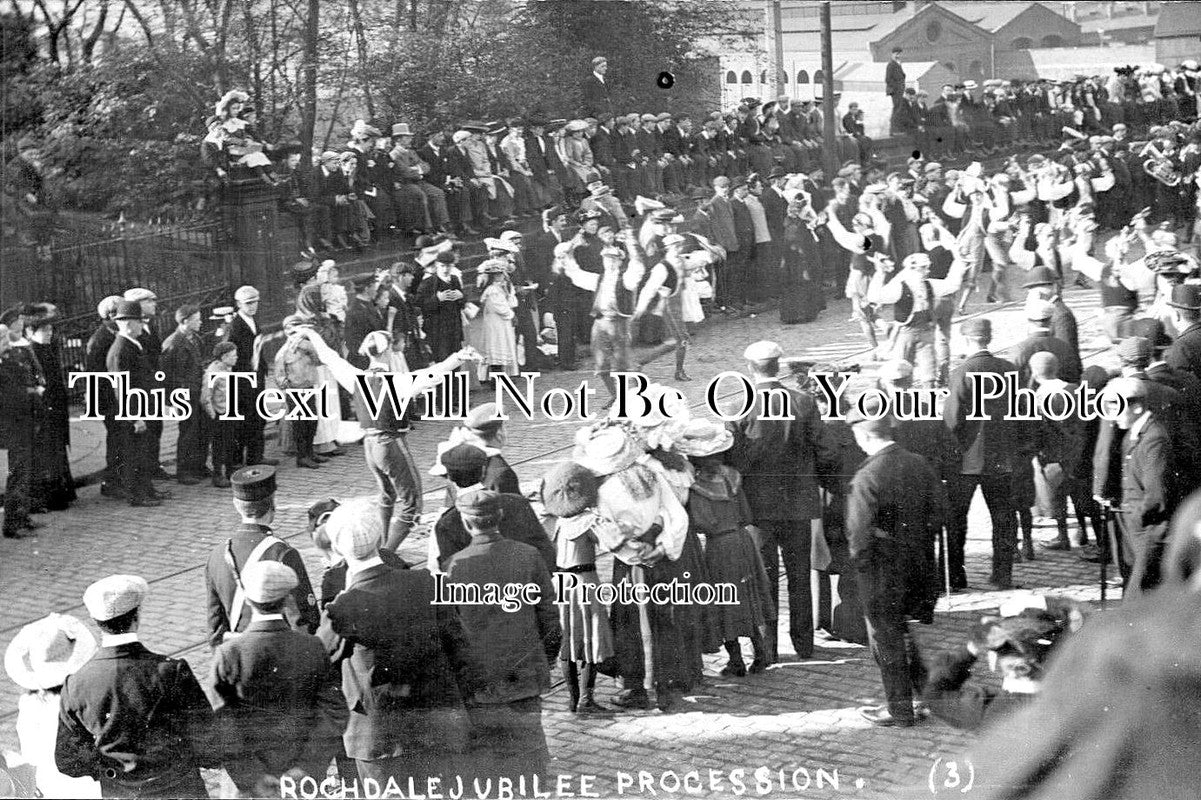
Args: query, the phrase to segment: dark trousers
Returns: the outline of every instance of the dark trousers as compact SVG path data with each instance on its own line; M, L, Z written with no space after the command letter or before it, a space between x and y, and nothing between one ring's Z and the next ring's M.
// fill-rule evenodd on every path
M810 520L769 520L755 522L762 535L762 555L770 586L773 603L778 611L780 561L782 555L788 586L790 637L797 657L810 657L813 650L813 615L810 579L812 529ZM777 628L769 628L765 643L773 661L778 659Z
M114 419L112 413L105 415L104 424L106 434L105 441L105 462L104 483L114 486L120 486L120 476L117 464L117 457L119 450L119 423ZM197 413L203 413L197 406Z
M151 481L152 474L157 467L157 462L152 462L151 449L154 443L148 425L146 430L136 434L133 422L117 422L117 450L116 465L121 486L127 491L131 499L143 499L151 495L153 488Z
M1166 522L1145 527L1140 525L1134 515L1128 512L1119 511L1114 514L1117 541L1113 551L1118 557L1119 570L1123 580L1123 600L1135 599L1156 588L1162 582L1161 565L1166 545L1168 526Z
M565 303L553 307L552 311L555 321L558 338L557 347L558 354L557 358L559 367L563 369L574 368L576 357L576 324L577 310L573 304Z
M29 518L34 429L32 419L21 430L13 430L6 444L7 449L8 471L4 500L4 515L3 530L5 534L17 534Z
M751 256L754 245L741 245L738 250L730 251L719 275L717 284L718 302L719 306L742 306L746 304L747 294L747 276L748 262Z
M481 781L508 777L516 784L521 776L525 776L528 786L534 774L543 777L548 765L549 755L541 718L542 700L536 696L507 703L472 706L467 709L471 719L470 749L468 757L470 774Z
M223 420L219 418L211 418L206 415L204 423L206 430L208 443L211 450L212 468L214 475L229 476L236 469L239 462L238 442L239 422L232 420Z
M312 459L314 455L314 440L318 424L316 420L293 420L292 425L293 441L298 461L302 459Z
M177 472L181 475L199 476L204 472L207 450L202 428L202 419L205 415L199 403L199 390L189 389L188 394L193 413L179 421L176 454Z
M264 443L263 436L264 422L256 410L256 402L260 393L258 389L252 389L243 385L238 395L239 411L245 418L237 423L237 450L238 460L245 465L253 465L261 462L264 452Z
M967 517L976 486L980 487L991 516L993 549L991 582L1004 584L1011 581L1013 556L1017 541L1016 510L1013 506L1011 496L1012 476L1008 473L988 475L957 475L949 485L948 554L950 561L950 580L952 588L966 588L967 582L964 560L964 551L967 533Z
M895 609L870 611L865 614L869 647L880 670L889 711L894 718L911 720L914 716L912 703L920 694L926 682L927 672L904 615ZM860 575L860 591L866 595L873 588L870 581L865 581Z

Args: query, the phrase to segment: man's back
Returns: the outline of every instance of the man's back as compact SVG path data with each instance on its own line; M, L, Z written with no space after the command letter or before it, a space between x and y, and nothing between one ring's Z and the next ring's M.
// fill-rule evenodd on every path
M499 493L499 500L502 511L502 518L499 524L499 531L504 538L529 545L537 550L550 570L554 570L556 554L554 546L541 523L529 500L519 494ZM451 506L436 520L434 535L437 541L440 563L445 564L449 558L470 545L471 536L464 526L460 512Z
M1008 409L1008 392L1003 392L1001 397L984 401L984 415L988 420L971 420L977 382L987 391L992 381L986 379L974 380L973 376L986 373L993 375L1003 386L1004 376L1011 373L1017 377L1017 367L1010 362L982 351L971 356L962 365L952 372L950 383L951 390L945 406L944 419L959 443L963 455L960 472L967 475L1011 473L1013 460L1023 442L1023 430L1018 423L1004 419Z
M837 468L838 458L826 439L823 424L815 403L808 395L784 387L776 380L756 385L755 405L746 417L731 424L735 438L728 463L742 474L747 497L755 520L797 520L817 518L821 513L816 476ZM792 418L781 420L761 419L765 415L763 390L787 391ZM785 416L782 399L773 399L771 409L778 416Z
M484 667L487 685L475 695L476 702L505 703L540 695L550 688L549 659L557 649L560 631L550 573L538 552L531 546L493 535L475 535L471 544L454 555L446 564L447 584L466 584L469 588L490 583L502 586L533 584L539 586L539 602L532 606L520 604L511 612L495 604L461 605L459 611L464 629L477 663Z
M198 766L214 765L217 751L212 741L212 711L187 662L153 653L137 641L99 650L92 660L67 679L62 692L56 759L60 771L71 776L90 776L100 779L105 796L181 796L177 789L199 779Z

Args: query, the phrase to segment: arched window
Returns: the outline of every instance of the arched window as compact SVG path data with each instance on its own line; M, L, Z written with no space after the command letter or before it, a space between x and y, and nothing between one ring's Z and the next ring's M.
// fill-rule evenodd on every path
M1049 35L1041 38L1041 46L1045 48L1057 48L1066 46L1066 42L1063 37L1056 35Z
M1019 37L1012 41L1011 48L1015 50L1023 50L1032 48L1034 44L1033 40L1027 37Z
M819 69L815 71L813 78L813 82L816 84L821 84L824 80L824 75L823 71Z
M808 84L810 79L807 70L801 70L797 72L796 79L797 84Z
M741 83L746 84L751 84L753 80L751 72L748 70L743 70L741 77Z
M737 74L733 70L727 71L726 79L726 83L731 84L737 84L738 80Z
M768 82L767 71L763 70L760 77L760 83L765 84Z

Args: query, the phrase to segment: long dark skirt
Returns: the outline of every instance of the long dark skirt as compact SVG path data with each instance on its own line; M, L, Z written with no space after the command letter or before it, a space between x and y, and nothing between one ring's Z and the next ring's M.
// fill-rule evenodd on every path
M710 578L714 584L727 583L737 586L737 606L713 605L707 616L709 636L719 642L735 640L741 637L766 636L768 625L776 622L776 612L771 600L770 586L760 552L749 533L744 528L707 537L705 556Z
M614 603L610 610L618 668L625 690L664 688L689 685L693 674L685 657L682 638L671 606L651 603L644 605ZM632 566L615 560L612 580L615 585L640 583L652 586L669 583L678 574L672 562L662 561L654 567Z

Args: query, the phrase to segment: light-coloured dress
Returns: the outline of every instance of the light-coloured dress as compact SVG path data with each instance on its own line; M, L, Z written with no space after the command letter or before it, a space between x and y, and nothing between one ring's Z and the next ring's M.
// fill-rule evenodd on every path
M73 798L88 799L101 797L100 785L96 780L86 777L75 778L64 775L58 771L55 759L55 753L60 703L60 694L54 691L28 692L19 697L16 727L22 758L36 768L36 785L44 798Z
M520 371L514 324L516 299L503 283L490 283L482 292L480 298L481 311L472 326L476 337L475 347L483 357L478 366L478 376L481 381L486 379L489 372L498 367L506 374L515 375Z

